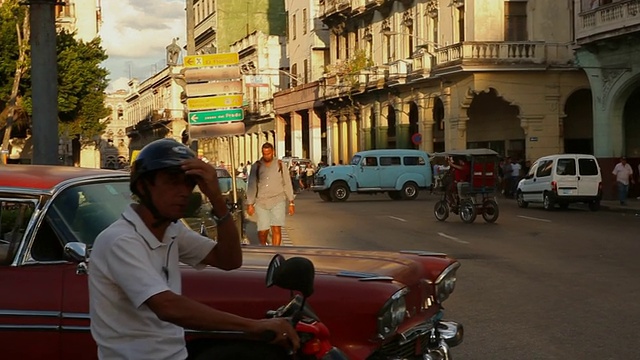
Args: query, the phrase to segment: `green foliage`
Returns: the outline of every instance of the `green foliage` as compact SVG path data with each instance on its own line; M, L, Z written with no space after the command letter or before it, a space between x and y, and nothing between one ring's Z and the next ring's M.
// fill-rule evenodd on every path
M0 111L9 99L16 69L16 63L19 57L18 35L16 29L16 24L22 25L25 15L25 7L19 5L17 0L6 0L0 7Z
M358 85L358 75L361 71L371 67L371 66L375 65L372 59L368 57L365 50L361 49L357 49L351 58L341 63L327 66L326 71L337 75L344 79L345 82L351 86L355 86Z
M107 81L108 71L99 65L107 58L106 52L101 46L99 37L87 43L74 38L74 34L63 31L57 34L58 100L59 129L61 134L66 133L70 136L79 136L84 139L90 139L102 133L107 126L99 120L108 116L109 112L104 105L105 96L104 92L108 85ZM10 94L19 53L16 29L16 24L22 25L25 14L25 8L19 4L19 0L6 0L0 7L0 111L5 107ZM24 112L31 116L32 108L30 68L31 64L30 54L27 53L27 70L21 80L18 98L19 112Z

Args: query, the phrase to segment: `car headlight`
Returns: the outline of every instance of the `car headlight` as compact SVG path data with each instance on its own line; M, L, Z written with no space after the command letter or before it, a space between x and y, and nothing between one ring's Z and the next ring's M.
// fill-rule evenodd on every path
M403 288L392 295L390 299L385 304L378 315L378 333L382 338L386 338L397 330L397 327L404 321L406 314L406 304L405 295L410 291L406 288Z
M453 292L455 288L456 280L457 280L456 275L457 270L460 266L460 262L455 262L446 268L437 278L435 283L436 301L440 303L444 302Z

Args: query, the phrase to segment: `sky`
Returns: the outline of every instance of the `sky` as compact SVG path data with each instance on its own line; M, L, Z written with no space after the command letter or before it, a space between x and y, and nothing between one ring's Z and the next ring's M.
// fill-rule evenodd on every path
M102 65L110 72L108 92L128 88L127 83L130 78L137 78L141 81L149 77L166 66L165 53L165 47L171 43L173 38L179 38L178 43L183 48L186 42L185 7L185 0L102 0L103 23L100 32L103 47L109 57Z

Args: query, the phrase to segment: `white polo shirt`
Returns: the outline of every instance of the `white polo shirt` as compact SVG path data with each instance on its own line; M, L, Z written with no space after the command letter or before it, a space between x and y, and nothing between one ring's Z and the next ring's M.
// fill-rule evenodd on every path
M98 345L98 355L100 359L136 360L187 359L183 328L161 320L143 303L153 295L169 290L177 294L181 294L181 277L179 267L180 262L202 269L206 266L200 263L215 246L215 242L189 229L181 222L172 223L167 229L161 242L153 235L132 208L128 207L119 219L97 236L92 249L89 264L89 281L91 333Z

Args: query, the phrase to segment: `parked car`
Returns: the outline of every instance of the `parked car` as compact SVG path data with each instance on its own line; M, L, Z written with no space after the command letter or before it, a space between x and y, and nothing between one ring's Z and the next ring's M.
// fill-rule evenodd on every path
M77 248L90 248L97 234L119 217L124 208L130 204L129 175L122 171L29 165L0 166L0 344L3 359L96 359L96 346L89 333L89 305L87 283L87 265L78 261ZM199 271L186 266L182 268L183 294L215 308L253 318L263 318L268 310L275 309L290 299L289 291L273 287L267 288L264 282L267 266L277 251L286 257L301 256L312 260L316 270L314 294L309 303L331 332L331 342L352 359L449 359L450 348L460 343L463 337L462 326L455 322L442 320L444 303L454 290L459 262L443 254L424 251L389 252L355 251L315 248L245 246L243 267L232 272L211 268ZM187 342L191 359L230 341L223 332L187 332ZM69 254L74 254L76 262L70 261Z
M599 210L602 193L602 175L597 160L593 155L583 154L558 154L541 157L533 163L528 173L518 184L516 195L517 202L520 207L527 207L529 203L541 203L544 209L549 210L553 209L556 204L563 208L567 208L570 203L582 202L587 203L591 211Z
M351 192L373 194L385 191L393 200L412 200L418 197L420 190L429 189L432 183L432 171L428 154L424 151L407 149L382 149L380 150L369 150L356 153L353 157L349 165L342 165L323 167L317 172L311 189L318 194L325 201L347 201Z

